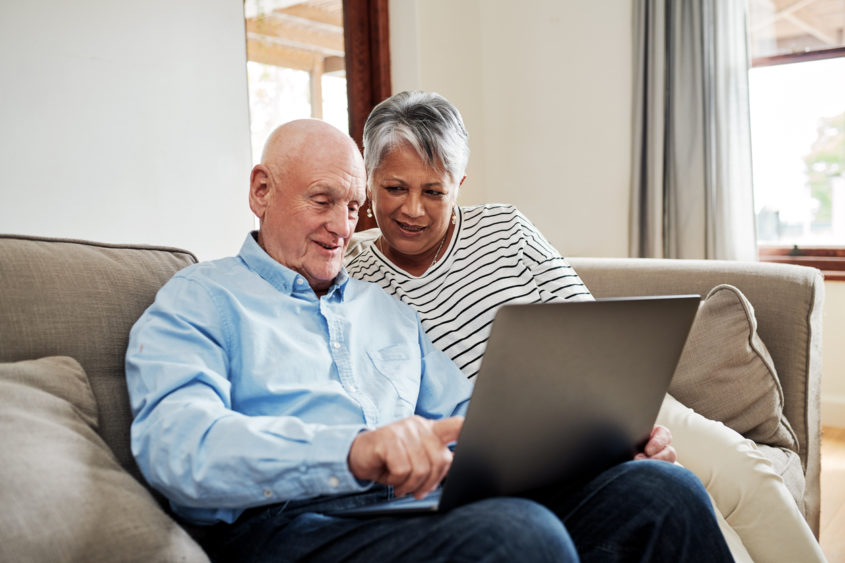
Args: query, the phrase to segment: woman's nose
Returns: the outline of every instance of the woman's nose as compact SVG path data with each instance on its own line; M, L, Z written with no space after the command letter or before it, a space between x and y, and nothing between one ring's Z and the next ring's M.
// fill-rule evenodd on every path
M403 213L410 217L418 217L424 214L421 198L417 194L409 193L403 202L402 209Z

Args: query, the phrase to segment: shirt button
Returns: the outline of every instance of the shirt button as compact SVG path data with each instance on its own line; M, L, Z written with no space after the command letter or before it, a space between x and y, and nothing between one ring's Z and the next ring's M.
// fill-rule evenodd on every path
M328 479L328 483L330 487L335 488L339 485L339 480L337 477L333 476Z
M353 393L357 391L357 387L354 385L350 385L349 388L350 392L354 392Z
M266 498L270 498L272 495L272 491L268 489L264 489L263 493Z
M338 349L341 347L340 343L336 341L335 341L331 344L333 348L337 350Z
M298 285L302 285L303 281L303 279L301 278L296 278L295 283Z

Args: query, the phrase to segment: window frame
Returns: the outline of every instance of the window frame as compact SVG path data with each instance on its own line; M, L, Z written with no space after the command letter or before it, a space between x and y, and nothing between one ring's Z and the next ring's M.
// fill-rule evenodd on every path
M809 247L769 245L759 245L758 250L758 257L761 262L768 262L783 263L813 267L821 270L826 281L845 281L845 247Z
M763 262L775 262L814 267L821 270L826 281L845 281L845 246L824 247L820 246L808 246L802 247L796 244L791 246L787 245L758 245L758 259ZM845 57L845 47L827 49L797 53L791 53L755 58L751 62L751 68L758 67L798 63L834 58Z
M807 62L841 57L845 57L845 47L837 47L833 48L795 53L788 53L784 54L753 58L751 61L751 67L775 66L776 65Z

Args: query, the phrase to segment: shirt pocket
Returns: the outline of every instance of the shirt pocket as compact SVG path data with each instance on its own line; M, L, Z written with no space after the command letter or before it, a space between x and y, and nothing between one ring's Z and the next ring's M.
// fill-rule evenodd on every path
M418 357L413 355L404 345L394 345L377 350L368 351L368 355L377 373L383 377L398 398L412 406L416 406L421 378L421 365Z

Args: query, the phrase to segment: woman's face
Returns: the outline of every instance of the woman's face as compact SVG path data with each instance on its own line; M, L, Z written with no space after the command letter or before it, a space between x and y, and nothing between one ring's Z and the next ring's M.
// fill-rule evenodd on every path
M438 171L426 165L413 148L407 145L401 145L390 151L375 170L369 180L370 196L376 220L390 252L393 256L420 259L434 256L450 225L453 208L455 204L460 183L453 181L447 173Z

